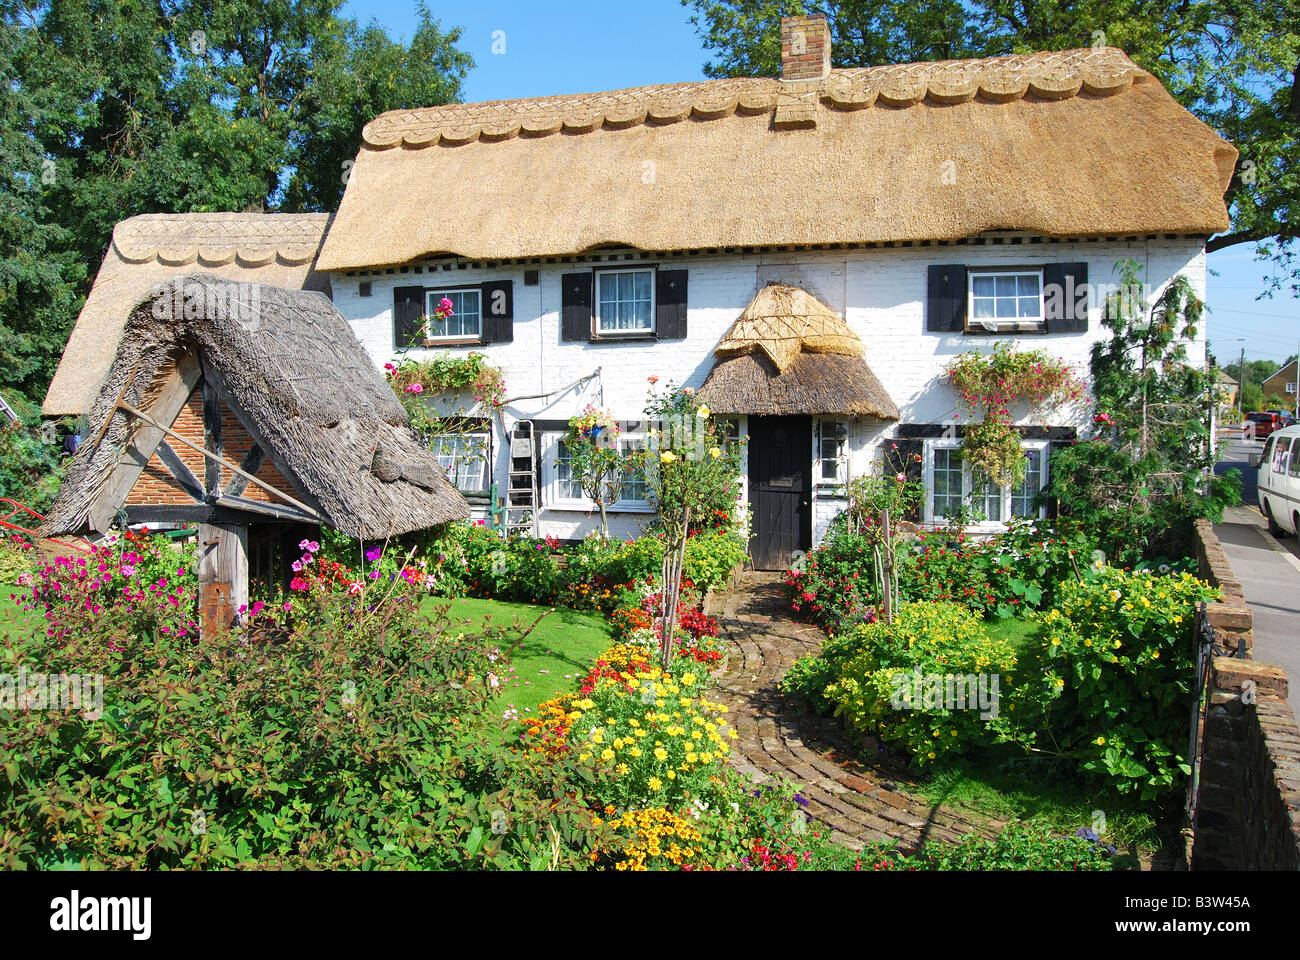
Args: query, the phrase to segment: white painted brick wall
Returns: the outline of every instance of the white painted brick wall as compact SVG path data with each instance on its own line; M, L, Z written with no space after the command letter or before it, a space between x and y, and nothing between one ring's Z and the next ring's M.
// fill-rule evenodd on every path
M1092 299L1088 333L1008 337L927 334L925 328L928 265L959 262L974 266L1019 265L1085 260L1090 283L1119 283L1115 262L1126 256L1145 264L1147 285L1159 291L1181 271L1203 298L1206 285L1203 245L1193 238L1125 241L959 245L838 251L705 255L641 261L688 269L688 340L618 344L565 343L560 341L560 285L563 274L590 269L590 264L539 264L540 283L526 287L523 266L428 268L420 274L398 272L332 277L334 301L378 366L398 358L392 330L393 287L407 285L475 284L498 279L513 280L514 342L477 348L504 372L508 397L555 390L599 368L601 376L551 399L519 401L504 410L505 427L522 418L566 420L589 402L607 409L620 419L641 419L650 375L699 388L712 366L712 350L764 282L786 280L807 286L840 312L866 345L866 360L897 404L906 423L967 422L956 393L939 381L945 366L958 354L1008 341L1023 349L1041 349L1067 360L1085 377L1092 343L1107 336L1100 322L1101 303ZM851 430L851 471L856 475L871 468L880 442L892 434L892 427L863 421ZM546 510L542 531L563 537L580 536L599 527L599 515ZM1087 428L1087 404L1078 403L1034 415L1018 410L1017 421ZM627 513L616 518L616 532L633 534L646 516ZM1197 343L1188 351L1193 363L1204 360L1204 324ZM502 446L495 473L503 488L506 465ZM358 296L361 279L372 283L372 297ZM815 525L821 530L828 518L819 513ZM413 358L439 351L412 350Z

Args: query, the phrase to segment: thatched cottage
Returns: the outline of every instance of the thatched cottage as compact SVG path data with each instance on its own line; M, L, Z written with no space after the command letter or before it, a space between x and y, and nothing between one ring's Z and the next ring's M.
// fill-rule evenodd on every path
M481 352L504 373L508 402L499 410L471 410L477 429L445 440L457 453L481 458L476 469L454 469L456 483L484 515L491 494L513 505L511 523L537 533L576 539L600 522L570 472L561 438L570 417L592 403L630 424L622 441L636 444L649 376L699 389L749 442L741 489L752 515L756 565L777 568L813 544L843 502L844 483L888 458L915 470L929 490L923 519L939 523L963 501L978 500L993 527L1014 514L1034 513L1033 497L1050 475L1052 445L1070 442L1088 423L1083 403L1019 418L1029 477L1017 490L987 487L957 455L965 412L942 372L959 353L1005 343L1059 354L1085 374L1091 345L1103 336L1100 310L1119 258L1140 260L1151 296L1181 273L1204 292L1206 238L1229 225L1224 199L1237 151L1173 100L1156 79L1112 47L858 69L832 69L826 23L813 16L783 22L783 76L723 79L575 95L388 112L369 122L340 207L329 224L311 270L328 278L334 303L376 366L401 358ZM643 485L630 476L612 514L615 531L633 534L650 513ZM449 322L431 319L443 297L455 305Z
M204 632L227 627L248 602L250 576L275 586L301 551L294 546L326 525L361 540L377 541L469 516L469 505L452 487L434 455L411 435L407 414L329 299L319 292L232 281L216 274L192 273L163 280L130 307L106 371L84 416L89 432L70 466L42 534L106 533L113 524L198 524L200 618Z

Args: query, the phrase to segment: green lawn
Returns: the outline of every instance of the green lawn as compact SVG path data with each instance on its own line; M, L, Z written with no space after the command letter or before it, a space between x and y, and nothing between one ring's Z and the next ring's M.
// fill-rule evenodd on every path
M43 619L38 614L25 612L15 603L10 598L12 594L18 594L26 592L20 587L10 584L0 584L0 636L20 631L29 632L34 629L38 621L44 623Z
M575 681L586 674L596 659L611 643L609 626L601 615L556 607L536 627L513 652L511 669L503 679L503 710L515 709L524 718L536 713L537 705L556 695L576 689ZM483 599L456 599L431 598L425 601L426 612L444 604L449 606L448 617L476 629L489 621L499 626L519 625L524 630L549 608L525 604Z

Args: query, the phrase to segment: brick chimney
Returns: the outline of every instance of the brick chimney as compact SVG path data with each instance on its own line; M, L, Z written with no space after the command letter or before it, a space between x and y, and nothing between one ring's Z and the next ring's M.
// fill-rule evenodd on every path
M829 74L831 65L831 41L829 28L824 16L820 15L783 17L781 27L782 79L788 81L825 79Z

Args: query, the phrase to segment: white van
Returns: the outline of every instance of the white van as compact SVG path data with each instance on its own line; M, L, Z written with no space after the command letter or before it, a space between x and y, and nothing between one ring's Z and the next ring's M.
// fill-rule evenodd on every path
M1275 536L1295 534L1300 527L1300 425L1283 428L1271 434L1265 442L1260 457L1257 477L1259 506L1267 521L1269 532Z

